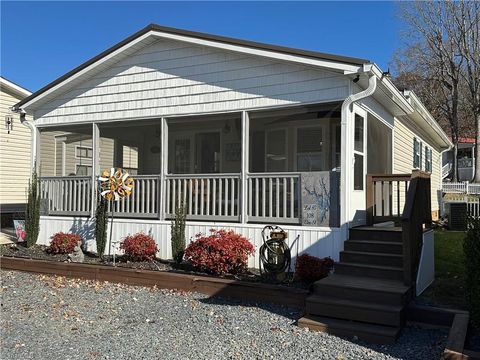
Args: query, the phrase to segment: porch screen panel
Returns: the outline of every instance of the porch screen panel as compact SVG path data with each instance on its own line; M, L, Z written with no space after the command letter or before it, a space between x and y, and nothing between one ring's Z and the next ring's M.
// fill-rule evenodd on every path
M287 151L286 134L286 130L276 130L268 131L266 135L267 141L267 155L266 153L267 162L266 163L267 171L275 172L280 171L285 171L287 167Z
M297 167L298 171L320 171L324 170L323 128L322 127L314 128L306 127L308 128L299 128L297 131Z

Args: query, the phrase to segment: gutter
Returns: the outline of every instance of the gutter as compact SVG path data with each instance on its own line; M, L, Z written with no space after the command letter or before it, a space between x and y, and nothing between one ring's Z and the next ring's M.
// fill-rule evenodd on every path
M373 65L371 64L364 64L363 73L369 74L368 87L364 90L355 94L352 94L347 97L342 104L341 111L341 146L342 150L341 161L341 180L340 184L341 202L340 221L341 227L347 225L346 231L348 231L348 226L350 221L349 216L349 212L353 189L352 184L353 174L351 170L354 164L353 149L353 141L347 141L347 137L349 139L353 137L353 128L354 124L348 120L352 105L358 101L373 95L377 87L377 75L372 71Z
M11 111L15 112L20 114L20 120L21 124L29 128L31 132L32 137L31 146L31 169L35 169L33 168L36 167L36 163L37 135L37 129L34 123L30 122L26 119L26 113L24 109L22 108L16 108L15 106L11 108Z

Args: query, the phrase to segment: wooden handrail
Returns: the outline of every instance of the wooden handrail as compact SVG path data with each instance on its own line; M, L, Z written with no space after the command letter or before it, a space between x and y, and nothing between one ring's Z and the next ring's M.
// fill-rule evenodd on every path
M372 225L376 222L390 221L399 222L402 210L401 201L401 184L405 184L403 186L406 195L408 183L411 180L412 174L367 174L366 179L366 215L367 225ZM378 183L380 185L381 199L376 199L376 187ZM384 185L388 186L388 198L384 199ZM376 208L379 203L381 215L377 215L377 210ZM393 203L396 202L396 209L393 208ZM394 195L394 186L396 183L396 191Z
M415 282L417 274L423 242L423 233L425 227L430 227L432 222L431 207L431 185L430 174L419 171L413 171L407 194L406 202L402 216L402 230L404 283L408 286L412 286L413 291L415 291Z

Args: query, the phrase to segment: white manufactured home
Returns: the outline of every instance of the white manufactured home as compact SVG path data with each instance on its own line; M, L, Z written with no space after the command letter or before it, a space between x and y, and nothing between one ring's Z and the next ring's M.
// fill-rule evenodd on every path
M79 232L86 241L94 241L92 220L97 202L97 178L101 171L113 167L127 168L133 175L135 184L132 196L114 204L113 240L117 241L129 234L141 231L152 234L159 246L161 258L170 258L170 223L178 202L185 202L188 214L188 236L214 228L231 228L246 235L258 248L261 242L261 230L267 224L278 224L289 232L290 244L299 236L292 250L338 259L352 227L390 220L399 220L403 212L413 170L420 170L431 182L431 204L423 204L436 216L441 188L441 153L452 146L449 139L413 93L397 89L387 74L369 60L288 48L151 25L76 68L17 104L14 111L33 116L35 160L41 176L42 200L40 243L46 244L55 231ZM258 265L258 258L252 257L250 265Z

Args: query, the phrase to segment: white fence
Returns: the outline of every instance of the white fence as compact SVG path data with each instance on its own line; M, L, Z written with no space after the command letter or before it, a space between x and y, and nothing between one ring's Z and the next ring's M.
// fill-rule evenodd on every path
M476 194L480 194L480 183L470 183L467 181L463 182L444 182L442 185L442 191L445 193L455 193Z
M480 217L480 197L475 198L477 199L469 199L467 203L467 210L469 215L473 217Z

